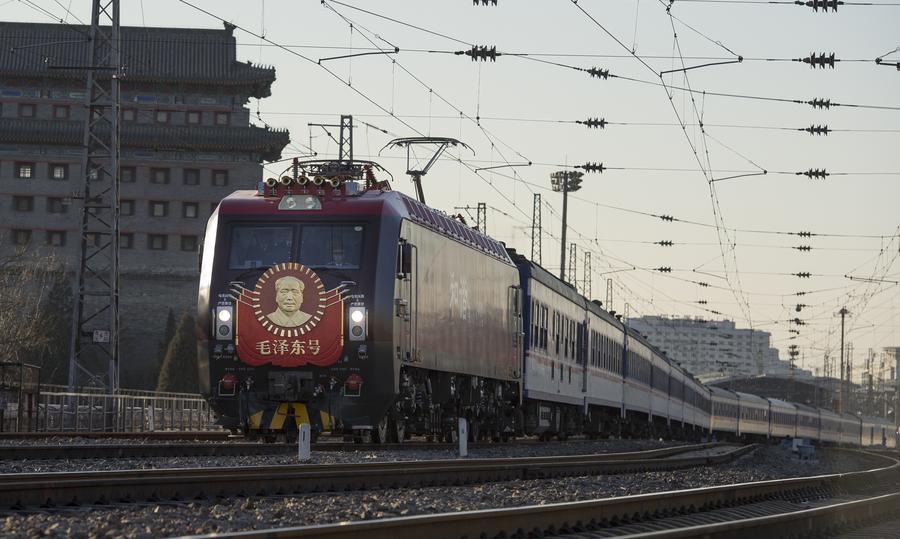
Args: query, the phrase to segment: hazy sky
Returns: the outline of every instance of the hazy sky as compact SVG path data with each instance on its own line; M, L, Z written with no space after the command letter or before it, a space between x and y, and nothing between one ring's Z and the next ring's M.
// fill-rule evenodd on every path
M273 96L247 105L268 125L290 129L293 141L283 156L308 155L310 145L321 156L334 156L337 146L309 122L337 122L340 113L355 115L355 156L378 160L394 174L394 188L413 195L402 150L378 151L394 136L434 135L459 138L473 148L436 164L424 180L428 204L455 214L455 207L488 203L488 233L529 255L533 192L543 195L543 266L558 272L561 195L549 191L549 174L566 166L600 161L610 170L584 176L583 188L569 200L570 239L578 244L578 280L583 278L582 253L592 251L592 295L606 301L606 278L613 279L613 308L631 315L658 314L734 319L740 325L770 331L785 360L788 344L798 344L806 369L821 368L824 354L839 355L840 306L848 306L847 341L853 344L854 380L862 373L868 347L899 346L900 230L900 70L873 62L900 63L900 17L900 5L842 5L836 14L793 5L675 1L673 5L655 0L499 1L497 6L473 6L471 0L350 2L197 0L193 6L176 0L122 1L123 25L221 28L219 17L255 34L236 29L239 58L276 67ZM69 23L90 18L88 0L0 0L0 15L7 21L54 22L40 8ZM454 53L473 45L497 46L497 62L478 62ZM824 69L788 60L825 52L845 61ZM780 100L814 100L885 108L837 107L826 110ZM872 237L801 237L750 231L802 232ZM595 117L611 122L605 129L589 129L573 122ZM401 52L323 61L319 59L396 48ZM831 174L823 181L792 173L824 168ZM823 124L834 132L820 137L796 130ZM584 69L609 69L610 79L592 78ZM670 70L736 60L744 61L660 74ZM652 215L666 215L700 224L666 221ZM477 167L532 164L473 172ZM275 163L266 169L277 175L285 165ZM787 321L797 316L807 323L799 327ZM671 248L652 244L665 239L675 243ZM714 93L779 99L747 99ZM752 172L758 175L708 182ZM809 271L810 279L789 275ZM652 270L671 266L671 274Z

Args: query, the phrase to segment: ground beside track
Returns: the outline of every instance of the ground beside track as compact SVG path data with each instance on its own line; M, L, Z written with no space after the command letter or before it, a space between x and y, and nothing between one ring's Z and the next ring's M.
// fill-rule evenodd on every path
M53 514L12 515L0 521L0 535L15 537L129 537L140 538L233 531L412 515L562 502L791 477L860 470L873 467L872 462L849 453L819 454L817 460L799 462L787 450L777 447L763 447L731 464L670 472L659 472L491 483L482 485L338 493L171 504L148 504L106 508L81 508Z

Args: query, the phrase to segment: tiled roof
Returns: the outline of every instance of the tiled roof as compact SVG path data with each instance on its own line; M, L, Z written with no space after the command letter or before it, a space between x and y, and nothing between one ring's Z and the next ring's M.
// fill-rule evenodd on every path
M122 27L121 59L126 71L123 82L166 82L188 84L208 84L249 87L254 98L270 96L270 87L275 78L275 68L255 66L248 62L239 62L236 58L236 45L231 26L221 30L206 29ZM85 78L85 70L57 69L58 66L90 66L89 26L62 24L0 22L0 75L33 76L56 78Z
M261 153L263 160L272 161L281 159L281 152L290 140L288 130L274 130L256 127L173 126L125 124L121 129L123 147L156 150L234 151ZM82 146L84 123L76 121L25 119L3 119L4 127L0 132L0 143Z

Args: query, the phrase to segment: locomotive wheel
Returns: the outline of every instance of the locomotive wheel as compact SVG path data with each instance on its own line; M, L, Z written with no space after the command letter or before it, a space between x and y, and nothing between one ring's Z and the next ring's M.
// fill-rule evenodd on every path
M480 441L481 431L480 422L473 420L469 422L468 438L470 442L476 442Z
M459 440L458 439L458 431L452 428L445 431L444 436L444 441L447 443L457 444Z
M406 440L407 436L406 431L406 422L404 418L398 418L400 417L394 419L394 432L396 439L396 443L402 443Z
M376 439L374 441L375 443L384 444L389 442L390 429L391 423L389 416L386 413L381 419L376 427L374 434Z

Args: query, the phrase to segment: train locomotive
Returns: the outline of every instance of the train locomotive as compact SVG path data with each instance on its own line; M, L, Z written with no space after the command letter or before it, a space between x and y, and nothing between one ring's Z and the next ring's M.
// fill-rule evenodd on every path
M290 433L301 423L309 423L316 432L336 429L364 440L401 441L415 432L452 440L457 417L466 416L475 432L502 439L515 431L516 414L521 398L521 298L517 271L502 244L376 181L370 165L322 163L315 164L313 178L300 172L251 191L239 191L223 199L208 224L203 249L198 313L201 387L227 429L267 437Z
M415 434L453 442L459 417L467 419L471 439L503 440L520 434L563 438L575 434L763 439L794 437L852 445L896 445L896 429L885 420L837 414L796 404L705 386L615 316L524 256L454 218L390 188L388 182L375 180L376 163L350 160L294 162L290 174L261 183L257 191L238 191L223 199L209 220L202 250L198 313L200 386L225 428L253 437L295 439L299 424L310 423L315 434L328 431L351 436L357 441L401 442Z

